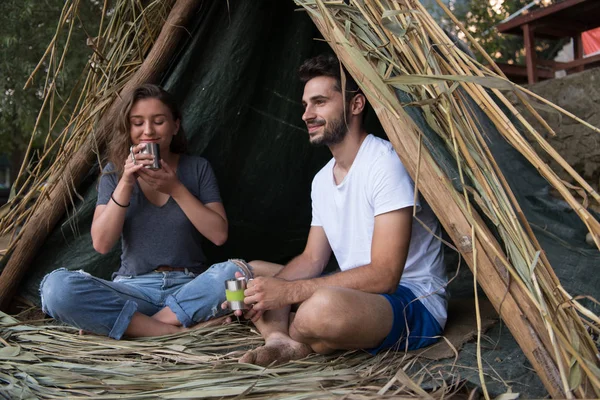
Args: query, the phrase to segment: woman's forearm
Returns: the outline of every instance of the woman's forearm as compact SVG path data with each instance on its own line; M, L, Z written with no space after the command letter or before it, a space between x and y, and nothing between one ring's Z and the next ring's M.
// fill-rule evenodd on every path
M131 197L133 187L125 184L121 180L112 194L111 198L107 204L97 206L95 211L91 229L91 233L94 249L99 253L104 254L110 251L120 237L122 231L126 213Z
M221 205L216 209L212 209L205 205L193 195L189 191L182 183L170 194L178 204L187 217L198 231L200 233L214 244L220 246L226 242L228 235L228 222L224 210ZM216 205L221 203L212 203Z

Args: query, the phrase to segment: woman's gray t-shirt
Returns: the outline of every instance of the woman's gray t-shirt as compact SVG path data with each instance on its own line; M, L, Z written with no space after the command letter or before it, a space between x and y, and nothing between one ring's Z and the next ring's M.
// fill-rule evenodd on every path
M183 267L195 273L202 272L206 269L206 258L201 247L203 237L196 229L176 202L170 197L165 205L159 207L149 202L136 182L128 207L121 236L122 244L121 266L116 275L127 275L135 276L150 272L160 266ZM204 204L221 201L216 178L208 161L200 157L181 155L176 173L178 178L189 191ZM109 163L104 169L99 184L97 205L106 205L118 183L118 175L112 172L114 167Z

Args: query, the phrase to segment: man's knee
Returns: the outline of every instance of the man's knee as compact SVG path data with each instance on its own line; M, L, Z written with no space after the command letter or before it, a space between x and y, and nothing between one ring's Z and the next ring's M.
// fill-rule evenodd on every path
M339 296L341 288L320 288L312 296L300 305L290 329L290 335L296 340L303 338L322 339L334 338L343 334L345 330L344 326L345 316L350 310L343 310L342 303Z
M280 272L283 267L282 265L269 262L261 260L253 260L248 263L253 271L254 276L273 276Z
M270 263L267 262L262 260L253 260L248 262L252 267L258 267L263 266Z

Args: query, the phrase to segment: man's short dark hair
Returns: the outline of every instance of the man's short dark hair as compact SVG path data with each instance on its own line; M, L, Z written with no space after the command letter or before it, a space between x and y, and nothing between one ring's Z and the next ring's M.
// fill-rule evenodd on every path
M336 80L335 89L341 93L341 81L340 62L334 55L328 54L323 54L306 60L299 68L299 76L301 81L305 83L316 77L325 76L334 78ZM346 81L346 98L348 103L352 99L354 95L361 92L357 84L348 72L343 68Z

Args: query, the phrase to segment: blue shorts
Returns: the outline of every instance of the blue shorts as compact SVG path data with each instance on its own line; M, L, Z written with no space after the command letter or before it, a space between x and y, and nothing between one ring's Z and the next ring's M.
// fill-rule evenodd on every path
M439 337L442 333L442 329L436 319L416 297L411 290L406 287L399 285L395 293L382 295L388 300L393 310L393 324L390 332L381 345L375 348L365 350L374 355L385 349L404 351L405 349L412 350L428 346L438 341ZM407 338L407 326L409 334Z

